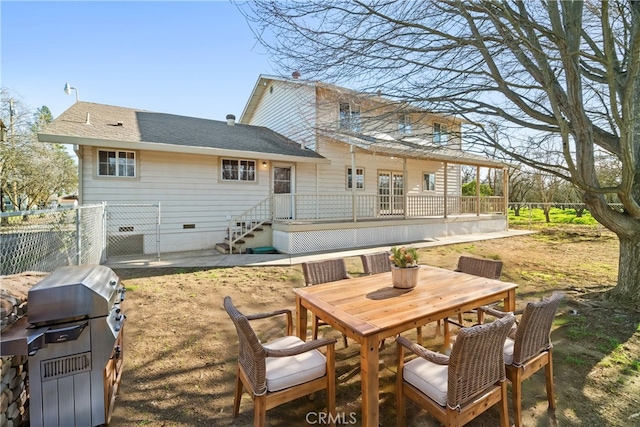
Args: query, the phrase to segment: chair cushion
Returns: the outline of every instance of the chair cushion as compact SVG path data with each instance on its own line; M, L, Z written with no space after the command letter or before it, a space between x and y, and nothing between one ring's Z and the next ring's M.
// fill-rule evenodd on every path
M286 357L266 357L266 376L267 390L270 392L281 390L316 379L326 375L326 358L319 350L312 350L298 355ZM267 343L263 346L272 349L281 349L290 348L305 343L300 338L293 336L287 336Z
M448 379L448 365L440 365L419 357L408 362L404 365L403 378L406 382L412 385L437 403L442 406L446 406L447 401Z
M515 340L511 338L507 337L505 342L504 345L504 361L505 365L510 365L513 363L514 347Z

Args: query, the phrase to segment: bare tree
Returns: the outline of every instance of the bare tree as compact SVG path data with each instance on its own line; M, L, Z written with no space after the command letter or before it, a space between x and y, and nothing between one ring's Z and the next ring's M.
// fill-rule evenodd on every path
M255 1L239 4L257 35L285 75L297 69L307 78L342 84L346 82L360 90L379 93L388 98L463 117L475 128L465 133L465 139L474 143L477 149L498 150L510 159L571 182L579 188L585 203L595 218L619 237L620 251L618 282L613 293L631 301L640 302L640 1L625 0L605 2L555 1L394 1L390 0L354 1L323 0L299 2ZM620 166L620 177L614 182L602 182L596 172L595 155L597 149L610 155ZM548 162L538 156L540 143L547 140L562 160L558 162ZM607 195L616 195L624 206L623 210L612 209L607 203ZM496 138L496 130L513 138ZM524 136L519 141L512 137L519 133Z
M13 210L28 210L47 204L51 196L77 190L77 168L75 162L62 145L57 144L41 143L37 141L37 131L53 118L48 108L44 106L34 111L30 110L19 98L11 95L7 89L2 88L0 100L0 117L4 123L9 123L7 141L0 142L0 210L6 211L5 199L13 206Z

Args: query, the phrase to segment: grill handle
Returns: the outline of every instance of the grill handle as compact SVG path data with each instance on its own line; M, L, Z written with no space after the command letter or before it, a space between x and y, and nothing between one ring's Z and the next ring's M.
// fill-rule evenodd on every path
M45 343L58 343L70 341L77 340L83 331L86 326L88 325L88 321L84 322L61 328L55 329L50 329L45 332Z

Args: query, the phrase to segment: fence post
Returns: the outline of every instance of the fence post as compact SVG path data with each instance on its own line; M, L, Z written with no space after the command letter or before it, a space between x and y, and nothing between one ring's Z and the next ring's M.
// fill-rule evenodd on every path
M76 207L76 216L75 220L76 224L76 249L77 247L76 256L76 266L80 266L82 262L82 239L81 232L82 234L81 225L81 211L80 207Z
M156 239L157 257L157 261L160 261L160 235L161 213L161 201L158 201L157 219L156 224Z
M101 258L100 263L103 264L106 262L107 254L107 202L103 201L102 203L102 213L101 217L102 223L102 243Z

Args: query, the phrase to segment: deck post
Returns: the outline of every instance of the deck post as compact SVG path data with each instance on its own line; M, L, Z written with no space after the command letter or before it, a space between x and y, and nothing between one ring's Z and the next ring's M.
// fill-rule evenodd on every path
M444 212L444 218L447 218L448 214L448 162L443 162L444 168L444 186L443 190L444 194L443 208Z

